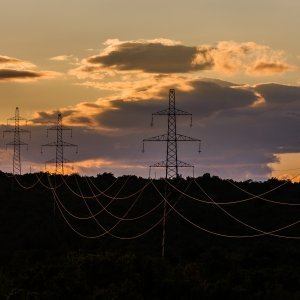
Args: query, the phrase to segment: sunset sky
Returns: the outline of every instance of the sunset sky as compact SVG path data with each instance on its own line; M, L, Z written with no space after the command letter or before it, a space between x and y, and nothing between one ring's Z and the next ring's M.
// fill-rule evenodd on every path
M75 154L73 149L66 150L66 157L75 161L73 170L87 176L110 171L116 175L131 174L148 177L148 165L165 159L166 143L147 143L145 153L141 152L143 139L167 132L167 120L162 117L155 119L154 127L150 127L151 113L164 109L168 104L168 92L170 88L176 89L176 106L193 114L193 127L189 128L189 120L182 117L178 122L178 133L202 139L202 152L198 155L197 144L187 143L179 144L178 158L196 166L195 177L207 172L224 178L264 180L272 176L292 178L300 173L300 46L298 35L300 25L300 1L296 0L221 0L152 1L144 0L51 0L0 0L1 15L0 22L1 37L0 48L0 120L4 131L7 118L13 117L16 105L20 108L20 114L30 121L27 126L32 132L31 140L24 134L22 140L29 143L29 151L22 149L23 172L43 170L45 161L55 157L54 149L45 149L44 154L40 154L40 145L56 140L53 131L46 138L46 129L56 121L58 111L62 112L65 125L73 128L73 137L65 134L65 140L79 145L79 154ZM0 170L12 171L12 149L4 146L14 138L6 134L1 143ZM163 176L163 170L156 170L158 176ZM183 175L191 175L191 171L183 170Z

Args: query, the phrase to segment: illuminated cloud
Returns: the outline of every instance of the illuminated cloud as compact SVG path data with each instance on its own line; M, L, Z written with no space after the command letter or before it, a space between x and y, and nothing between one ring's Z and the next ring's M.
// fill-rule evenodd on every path
M278 154L300 152L300 141L297 134L300 130L300 116L295 113L300 110L300 87L274 84L263 84L254 86L240 85L213 79L199 79L189 82L191 89L184 90L176 89L176 103L179 108L193 113L193 127L189 129L189 119L183 118L178 118L178 132L200 138L203 142L202 153L197 156L197 146L185 146L185 150L180 145L179 158L196 165L196 174L202 174L208 172L228 178L249 179L264 179L272 174L272 163L277 162ZM62 108L64 124L74 129L72 143L79 144L79 150L78 159L81 163L74 169L87 174L98 173L111 171L116 174L128 173L147 176L148 172L147 167L142 167L165 158L165 145L147 145L145 154L141 154L142 139L161 134L166 132L166 118L156 118L153 129L149 126L152 113L166 108L168 101L168 89L174 86L166 86L157 92L155 97L149 95L147 99L134 96L125 98L115 97L101 98L94 102L84 102L70 107ZM42 126L44 120L56 121L58 111L50 111L37 113L31 125L33 129Z
M67 61L71 63L76 63L80 60L78 58L71 54L72 55L61 55L55 56L50 58L50 60L54 61L63 62Z
M128 164L128 162L121 160L116 160L102 159L97 158L93 159L89 159L77 162L74 163L72 168L70 171L79 173L80 174L91 174L103 173L105 168L106 171L112 170L111 171L118 169L120 173L120 170L124 170L128 172L129 169L135 168L140 168L144 169L146 167L140 164L131 165L133 164Z
M117 93L124 99L129 98L133 100L136 99L148 99L152 97L156 98L160 96L161 90L167 89L171 86L179 90L184 90L186 91L194 89L191 83L196 79L190 76L186 75L168 74L169 75L161 74L148 74L143 73L139 74L132 74L122 75L119 80L111 81L86 81L82 83L79 83L79 85L90 87L98 89L111 91Z
M295 68L290 65L284 63L278 62L257 62L253 67L248 70L249 74L258 75L271 75L279 73L283 73L287 71L293 70Z
M105 47L100 53L82 60L80 66L70 71L69 73L76 76L80 79L93 79L97 81L106 78L113 78L114 82L123 82L125 76L144 76L143 81L146 75L151 78L156 75L161 74L169 75L174 74L194 74L197 72L212 71L218 74L226 75L230 75L238 73L243 73L249 76L266 76L279 74L296 69L295 67L287 63L283 51L275 50L265 45L261 45L253 42L239 43L231 41L223 41L213 45L187 46L183 45L176 41L161 39L154 40L145 40L129 41L109 40L104 43ZM107 89L114 84L110 83L94 84L94 87ZM92 86L91 81L88 85Z
M52 71L39 71L31 70L36 68L36 66L30 62L6 56L0 56L0 82L12 82L10 81L18 82L24 82L33 81L39 79L48 79L55 78L61 75L60 73Z
M191 110L198 110L201 102L201 110L198 115L205 118L224 110L252 106L260 99L254 92L243 87L236 86L231 83L219 80L206 79L190 80L187 85L184 78L181 86L177 77L177 86L167 80L164 85L158 85L157 90L151 94L147 93L140 97L135 94L125 98L113 97L101 98L94 103L85 102L79 103L74 106L61 109L65 124L69 125L87 127L93 128L101 131L105 131L110 134L123 132L129 130L135 131L140 128L137 124L142 123L146 114L150 111L155 111L166 105L165 100L167 91L171 88L176 87L177 94L183 103L187 103ZM48 111L46 112L37 112L31 121L35 124L43 124L52 122L56 120L58 111Z
M242 43L238 43L231 41L223 41L218 43L214 46L206 45L198 47L198 52L193 62L194 65L202 64L208 61L212 62L213 70L219 73L226 74L232 74L240 72L243 72L248 75L262 76L267 75L274 75L293 70L295 67L287 63L286 63L283 51L274 50L268 46L259 44L252 42Z

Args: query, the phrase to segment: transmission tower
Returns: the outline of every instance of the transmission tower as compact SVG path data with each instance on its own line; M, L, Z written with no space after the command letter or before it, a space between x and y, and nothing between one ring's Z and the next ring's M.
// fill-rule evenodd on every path
M162 142L167 142L167 150L166 161L162 161L154 164L149 167L162 167L166 169L165 178L168 179L172 179L178 177L178 167L187 167L194 168L193 166L185 162L178 160L177 149L177 142L195 142L195 141L199 142L199 147L198 151L200 152L200 146L201 140L186 136L185 135L177 134L176 121L176 116L190 116L191 121L189 126L192 126L192 114L186 112L182 110L176 108L175 103L175 90L170 88L169 93L169 107L163 110L152 114L151 127L153 124L154 116L168 116L168 133L146 139L143 139L143 152L144 150L144 143L149 141Z
M163 110L152 114L151 127L153 124L154 116L168 116L168 130L166 134L164 134L146 139L143 139L143 152L144 150L144 143L149 141L162 142L167 142L167 147L166 160L154 164L150 166L150 171L152 167L162 167L166 169L165 176L166 179L173 179L178 177L178 168L183 167L188 167L194 170L194 166L182 161L178 160L177 149L177 142L195 142L195 141L199 142L199 147L198 151L200 152L201 140L190 137L183 135L177 133L176 116L190 116L190 126L192 126L192 114L186 112L182 110L176 108L175 103L175 90L170 88L169 93L169 107ZM166 210L167 204L165 199L164 203L163 218L162 252L162 256L164 257L165 251L165 242ZM166 187L165 198L168 194Z
M64 148L67 147L76 147L76 153L78 153L78 145L73 144L63 141L63 131L70 131L71 133L71 138L72 136L72 129L63 126L62 121L62 115L59 111L57 119L57 124L54 126L47 129L47 138L48 136L48 132L51 131L56 131L56 141L41 145L41 153L43 153L43 147L55 147L56 149L56 155L55 159L51 159L45 163L55 163L55 173L58 174L64 174L64 163L71 162L71 161L64 157Z
M19 109L20 108L16 107L15 112L15 116L11 118L7 119L7 126L9 122L10 121L14 121L14 129L10 129L6 130L3 131L3 136L4 138L5 133L13 133L14 135L14 139L13 141L6 144L6 149L8 145L9 146L13 146L14 148L13 161L13 174L17 174L21 175L22 168L21 165L21 146L27 146L27 151L28 149L28 144L22 141L21 140L21 134L24 133L29 133L30 136L30 132L29 130L25 130L20 128L20 121L26 121L26 125L27 124L27 120L19 116Z

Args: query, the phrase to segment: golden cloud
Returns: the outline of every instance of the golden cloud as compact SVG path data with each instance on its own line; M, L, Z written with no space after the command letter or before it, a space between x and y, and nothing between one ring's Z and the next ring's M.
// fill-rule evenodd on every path
M146 111L157 110L160 102L165 99L167 91L171 88L175 88L177 92L185 96L183 101L191 101L196 103L201 100L202 106L202 114L206 115L210 115L220 110L247 105L254 105L255 101L258 101L258 97L253 91L246 88L237 89L231 86L232 84L216 80L194 79L189 77L173 75L153 75L154 77L150 79L146 77L142 82L130 80L124 80L123 82L105 83L86 82L84 85L93 86L98 83L101 88L105 88L118 89L126 92L121 92L121 96L117 95L101 98L94 102L83 102L60 110L64 117L63 122L67 125L93 129L108 135L117 135L129 128L133 131L141 129L135 125L141 121L142 116ZM47 111L45 112L37 112L32 119L34 125L41 125L48 121L57 119L57 111ZM243 101L239 100L243 97Z
M169 75L165 75L163 74L159 75L155 74L151 75L142 73L141 75L135 74L129 74L121 76L118 81L87 81L79 84L79 85L117 92L122 99L148 99L152 97L160 99L161 95L160 94L162 90L166 90L171 87L175 88L182 91L190 91L194 89L191 82L196 79L188 75L181 76L173 74Z
M187 46L183 45L179 42L165 39L156 39L154 40L121 41L119 40L107 40L104 44L106 47L97 55L92 56L82 60L79 67L70 71L70 74L76 76L81 79L89 78L96 79L100 79L125 75L129 73L160 74L166 74L185 73L209 70L218 73L230 75L238 72L242 72L248 75L261 76L279 74L291 70L295 67L285 62L284 52L279 50L274 50L268 46L258 44L253 42L239 43L231 41L223 41L213 45Z
M295 67L279 61L269 62L257 61L255 65L252 67L248 69L248 73L254 75L271 75L279 73L284 73L284 72L293 70Z
M211 76L211 72L224 75L232 75L238 73L243 73L249 76L266 76L275 75L294 70L295 66L288 64L283 51L273 49L268 46L252 42L238 43L231 41L223 41L213 45L186 46L177 41L165 39L123 41L115 39L109 39L104 44L104 48L96 55L87 57L80 62L77 67L69 71L69 75L75 76L79 79L84 80L80 85L105 90L113 91L124 97L135 95L139 98L147 98L151 95L157 95L159 90L173 84L176 88L188 90L192 88L189 81L199 78L199 72L209 71ZM65 55L56 59L68 59Z
M260 76L281 74L282 73L293 70L295 67L287 63L284 56L284 52L279 50L274 50L268 46L255 43L254 42L238 43L231 41L223 41L214 46L205 45L198 47L198 52L193 62L194 65L202 64L206 61L211 61L213 66L212 70L216 71L216 72L229 75L240 72L243 72L248 75Z

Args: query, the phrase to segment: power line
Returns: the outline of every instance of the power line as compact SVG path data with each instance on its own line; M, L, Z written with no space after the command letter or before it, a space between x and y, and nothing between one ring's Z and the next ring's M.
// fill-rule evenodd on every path
M60 207L61 203L55 191L55 188L51 188L52 193L54 200L55 201L60 212L63 218L71 230L80 236L86 238L90 239L94 239L102 237L108 234L109 235L115 238L122 240L130 240L138 238L143 236L148 233L161 223L161 219L160 219L153 225L149 228L142 232L133 236L127 236L123 237L112 233L111 231L117 227L122 221L123 220L118 220L111 228L107 229L100 224L98 220L97 223L99 226L104 232L101 233L97 235L90 236L83 234L76 229L68 220L64 214L62 208L65 209L64 206ZM138 198L134 201L134 202L124 214L122 218L125 219L126 217L132 209L136 202ZM48 177L48 181L50 186L52 185L49 175ZM65 211L69 214L70 214L66 209Z
M28 144L22 141L21 140L21 134L23 133L27 133L31 134L29 130L25 130L20 128L20 121L26 121L27 124L27 120L19 116L19 109L20 108L16 107L15 112L15 116L7 120L7 124L8 126L8 121L14 121L14 129L10 129L6 130L3 131L3 138L6 132L7 133L13 133L14 135L14 139L13 141L6 144L6 148L8 146L12 146L14 147L13 160L13 174L17 174L21 175L22 171L21 162L21 146L27 146L27 151L28 149Z
M249 227L256 231L256 232L260 232L260 233L249 235L229 235L213 231L206 228L197 224L189 219L183 214L176 209L174 205L171 204L168 200L159 190L154 183L153 181L152 184L161 197L165 200L174 212L176 213L183 219L190 224L204 232L217 236L221 237L230 238L242 239L247 238L252 238L264 236L268 235L280 238L289 239L293 239L300 240L300 236L287 236L280 234L275 234L275 232L278 232L288 228L290 228L300 223L300 219L292 223L282 227L273 230L268 232L260 230L245 223L239 220L235 217L231 215L231 217L235 219L238 222L242 224L247 227Z
M148 215L159 207L162 203L162 201L148 211L136 217L126 218L122 218L123 222L124 221L132 221L140 219ZM107 206L103 206L103 205L98 199L94 193L93 189L92 188L87 179L88 178L85 178L89 188L95 197L96 201L101 205L103 211L104 209L108 214L117 219L121 219L121 217L118 216L112 213L107 209L108 205ZM144 190L148 185L148 182L144 187L140 194L138 196L139 198ZM109 203L109 205L112 201L112 200ZM79 184L78 187L79 188L80 188Z
M71 161L64 157L64 148L67 147L76 147L76 153L78 153L78 145L72 144L64 141L63 138L63 131L70 131L71 133L71 138L72 136L72 129L63 126L62 121L62 115L59 111L57 118L57 124L54 126L47 129L47 138L48 136L48 132L51 131L56 131L56 141L41 145L41 153L43 149L43 147L55 147L56 149L56 155L55 159L51 159L45 163L55 163L55 173L58 174L64 174L64 164Z
M263 196L272 192L280 188L289 183L290 182L286 181L279 185L260 194L256 195L249 192L235 184L229 180L226 181L228 182L238 189L252 196L247 198L232 201L224 200L217 202L213 202L201 199L185 193L178 188L169 181L165 180L166 183L173 189L188 198L202 203L214 205L216 204L221 205L231 205L238 204L250 201L251 200L257 199L274 204L279 205L299 206L300 204L300 203L293 203L278 201L276 201L262 197ZM196 178L192 180L197 183ZM299 176L298 174L297 177Z

